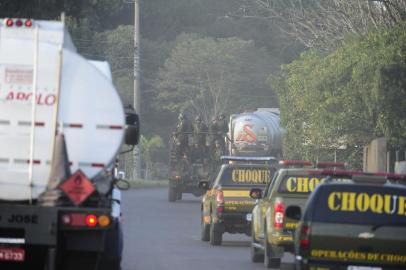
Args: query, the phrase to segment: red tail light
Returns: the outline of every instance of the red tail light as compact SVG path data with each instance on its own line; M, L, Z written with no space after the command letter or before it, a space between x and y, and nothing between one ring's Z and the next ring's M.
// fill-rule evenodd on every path
M224 211L224 196L223 191L219 190L217 190L216 193L217 208L217 212L218 214L222 214Z
M307 226L303 226L301 230L300 237L300 248L303 250L308 249L310 246L310 242L309 238L311 230L311 228Z
M86 218L86 225L89 227L95 227L97 224L98 220L96 216L94 215L87 215Z
M222 204L220 205L224 204L224 196L223 191L219 190L217 190L216 193L216 200L218 205Z
M31 27L33 24L31 20L29 19L25 21L25 26L27 27Z
M284 215L285 207L282 201L276 201L274 205L274 227L278 229L282 229L284 224Z
M16 26L19 27L23 26L23 23L19 18L16 22Z
M12 27L14 23L12 19L7 19L6 22L6 26L8 27Z

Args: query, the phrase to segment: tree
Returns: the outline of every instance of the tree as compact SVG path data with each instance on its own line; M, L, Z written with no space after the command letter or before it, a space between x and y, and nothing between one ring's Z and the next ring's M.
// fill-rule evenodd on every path
M164 147L164 145L163 141L160 136L155 135L148 139L148 138L142 135L141 134L140 141L141 151L141 155L146 165L145 170L145 179L149 179L150 171L153 165L153 161L152 157L154 152L158 149Z
M194 114L200 115L206 123L214 116L224 113L236 112L256 106L268 106L276 105L276 100L266 84L266 76L273 69L272 61L265 52L255 47L253 41L246 41L236 38L221 39L201 38L195 35L182 35L178 39L169 59L165 63L163 68L160 72L156 88L158 92L158 103L170 111L181 111L188 110Z
M279 92L282 115L282 121L287 130L285 148L287 157L303 157L313 159L333 159L334 149L339 149L340 158L346 161L351 161L359 168L362 152L362 147L376 137L385 136L394 147L406 147L406 113L404 109L406 97L405 87L406 83L406 63L404 55L406 55L406 40L405 23L394 28L371 34L364 38L352 39L347 40L345 45L332 53L325 55L315 50L311 50L303 54L299 59L288 65L284 66L284 76L272 80L274 87Z
M328 51L333 51L348 35L359 36L366 35L369 31L395 25L406 19L406 5L405 1L399 0L378 0L376 1L366 0L262 0L252 1L248 0L235 11L233 15L247 18L256 18L262 20L267 20L272 24L278 25L282 32L291 37L299 41L308 48L318 47Z

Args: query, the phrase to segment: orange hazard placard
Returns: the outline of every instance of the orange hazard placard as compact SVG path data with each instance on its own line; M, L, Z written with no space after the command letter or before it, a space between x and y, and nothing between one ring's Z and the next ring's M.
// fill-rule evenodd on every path
M89 197L95 190L94 186L81 170L78 170L65 181L59 187L71 200L75 205L79 205Z

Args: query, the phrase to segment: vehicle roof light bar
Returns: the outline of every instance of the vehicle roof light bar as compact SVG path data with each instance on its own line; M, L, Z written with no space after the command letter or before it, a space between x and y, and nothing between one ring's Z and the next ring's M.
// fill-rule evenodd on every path
M364 175L364 172L358 171L345 170L327 169L324 169L320 170L309 170L308 173L311 174L325 175L328 176L328 175L333 176L342 176L351 177L355 175Z
M279 163L280 165L285 166L295 166L300 167L309 166L313 166L312 162L308 161L298 160L280 160Z
M308 171L309 174L318 175L322 175L336 177L347 177L352 179L356 182L367 183L365 182L372 183L383 183L387 182L386 180L400 181L402 184L406 184L406 174L402 174L390 173L380 172L372 173L359 171L343 170L323 169L325 170L312 170Z
M9 28L13 27L14 28L22 28L20 27L31 28L33 25L33 20L29 19L11 18L7 18L3 20L5 21L4 22L5 26L9 27Z
M278 160L274 157L258 157L240 156L221 156L221 160L228 161L276 161Z
M317 162L316 165L317 168L335 168L339 167L340 168L344 168L348 166L348 164L343 162L337 162L323 161L319 161L321 162Z

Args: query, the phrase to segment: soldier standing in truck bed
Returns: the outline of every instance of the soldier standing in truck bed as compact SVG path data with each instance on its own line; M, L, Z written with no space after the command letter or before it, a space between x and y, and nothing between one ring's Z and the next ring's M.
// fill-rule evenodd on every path
M217 138L219 131L219 127L217 119L217 117L213 117L209 127L209 137L210 152L212 152L214 150L215 146L215 142Z
M226 119L224 114L222 112L217 119L217 123L219 131L218 137L215 139L218 139L220 142L223 153L225 150L225 137L226 137L229 130L228 127L228 123Z
M195 153L194 158L197 160L201 160L203 163L206 153L206 138L208 129L206 125L202 120L200 116L196 116L195 121L193 126L194 144Z
M187 155L189 151L189 134L191 133L191 129L190 124L186 116L182 113L180 113L178 119L178 123L176 133L177 138L179 142L180 153L182 157L185 153Z

